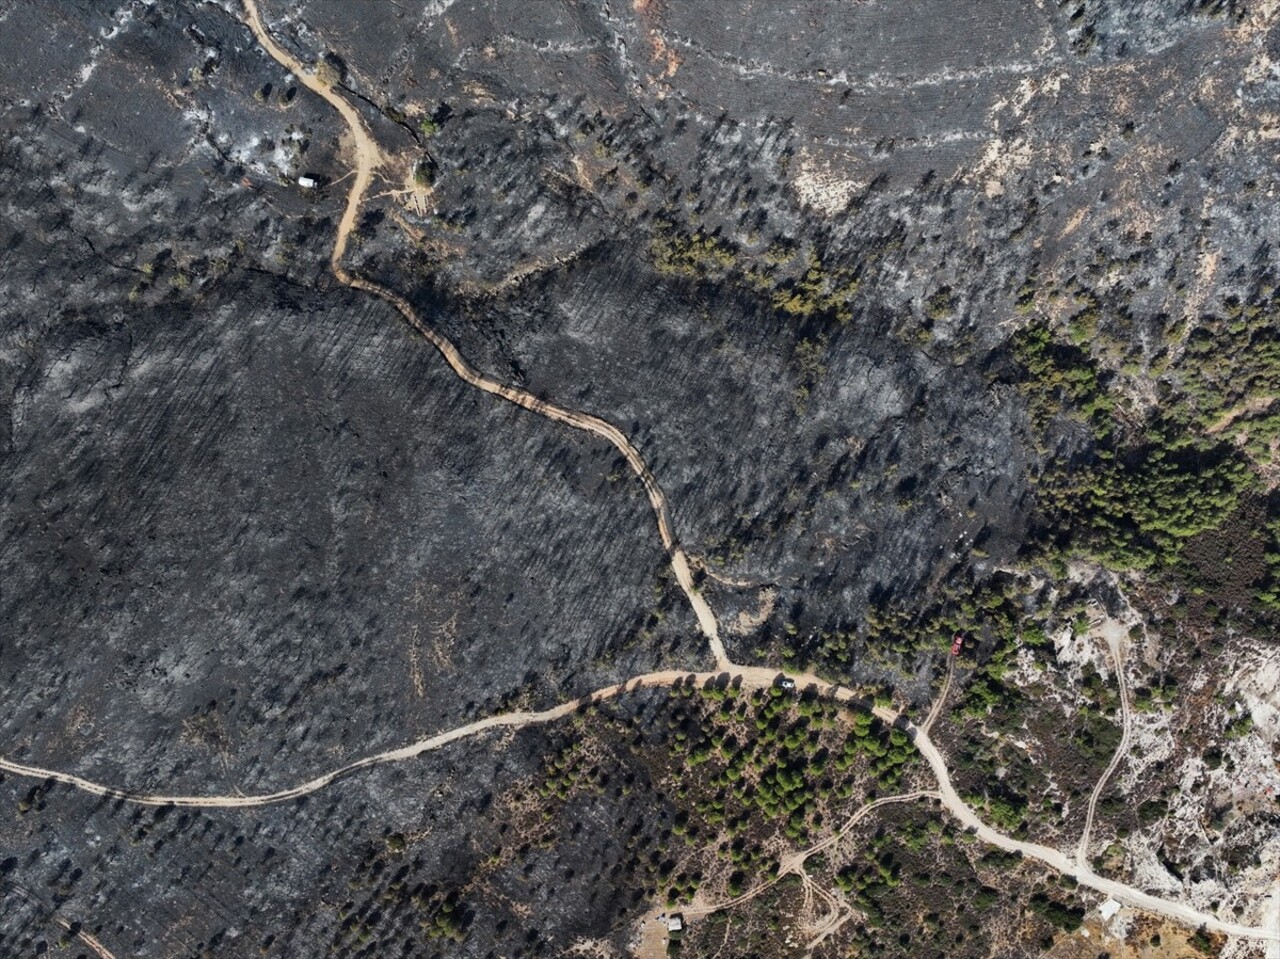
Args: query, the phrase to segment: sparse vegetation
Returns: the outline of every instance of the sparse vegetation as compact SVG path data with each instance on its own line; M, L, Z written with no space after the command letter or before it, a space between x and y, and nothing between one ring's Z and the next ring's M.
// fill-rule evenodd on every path
M326 86L337 86L345 82L346 72L346 66L344 61L333 52L328 52L315 64L315 75L320 82Z

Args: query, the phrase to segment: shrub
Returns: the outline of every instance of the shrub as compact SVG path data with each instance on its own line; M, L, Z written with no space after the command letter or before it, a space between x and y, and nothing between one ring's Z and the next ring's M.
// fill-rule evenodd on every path
M345 63L335 54L330 52L325 54L316 65L315 74L318 80L326 86L335 86L340 84L344 81L346 73Z

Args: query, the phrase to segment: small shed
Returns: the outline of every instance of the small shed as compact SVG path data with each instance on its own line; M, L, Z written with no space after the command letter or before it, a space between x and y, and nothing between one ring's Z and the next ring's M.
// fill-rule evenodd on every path
M299 186L305 189L313 189L319 187L319 181L314 177L307 175L303 175L298 178L297 182Z
M669 933L679 933L683 931L684 927L684 922L682 914L671 914L667 920L667 928Z

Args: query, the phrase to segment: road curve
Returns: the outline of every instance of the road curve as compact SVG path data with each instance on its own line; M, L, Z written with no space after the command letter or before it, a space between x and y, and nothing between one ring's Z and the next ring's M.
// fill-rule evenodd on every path
M1272 930L1227 922L1178 902L1163 899L1116 881L1099 876L1085 864L1057 849L1008 837L987 826L961 798L955 790L943 757L926 732L912 727L907 727L914 737L915 744L930 766L938 783L938 790L944 807L978 838L1005 851L1017 853L1044 863L1064 875L1068 875L1082 885L1107 895L1122 903L1173 919L1193 927L1201 927L1231 936L1258 940L1280 940L1280 934Z
M813 846L797 854L788 861L795 861L798 868L813 855L819 854L836 845L866 816L878 809L891 804L908 803L923 799L941 800L941 795L935 790L918 790L910 793L880 798L861 807L845 821L841 828Z
M813 846L782 859L776 876L746 892L722 902L699 906L687 906L683 913L690 918L702 917L740 905L757 897L775 885L787 875L805 876L804 865L808 858L829 848L840 840L861 820L876 810L890 804L909 802L922 798L939 798L936 793L929 791L918 791L913 793L880 798L862 806L850 816L839 830Z
M374 281L351 274L342 264L349 236L382 153L358 113L345 99L272 39L261 17L256 0L243 0L249 28L267 53L340 113L356 140L356 170L330 259L331 270L340 283L375 296L397 309L408 323L437 349L456 375L469 385L546 418L605 439L621 453L644 486L656 518L659 534L676 578L693 609L718 667L730 665L713 611L695 587L688 559L677 539L664 493L638 450L618 428L599 417L555 405L528 392L494 381L475 370L450 340L424 322L404 297Z
M699 686L736 677L743 689L769 689L780 675L788 675L802 685L839 702L863 703L852 691L806 674L785 674L763 667L733 667L731 671L692 673L668 670L645 674L543 711L498 714L400 747L360 759L288 789L256 795L218 795L208 796L145 794L115 788L66 773L0 759L0 771L36 779L51 779L97 795L153 806L167 805L206 808L242 808L276 804L305 796L362 769L416 757L492 729L517 729L547 723L568 715L583 706L645 687L692 683ZM956 792L944 759L926 731L909 724L902 724L933 772L938 785L936 796L947 810L978 838L1003 850L1037 860L1089 887L1121 902L1189 925L1242 938L1280 942L1280 931L1228 922L1178 902L1166 900L1097 874L1073 857L1053 848L1013 839L987 826ZM877 707L872 711L885 722L894 722L897 717L893 712ZM902 801L904 797L890 797L890 801Z
M501 713L389 750L359 759L287 789L253 795L176 795L141 793L109 786L67 773L18 763L0 757L0 771L31 778L54 780L103 797L125 800L139 805L208 808L246 808L277 804L308 795L358 771L380 765L408 760L493 729L512 728L516 729L551 722L569 715L587 703L611 698L643 686L670 686L684 680L692 674L676 671L661 671L640 676L546 710ZM693 674L696 682L704 682L717 673Z
M167 805L203 808L247 808L276 804L306 796L356 772L382 764L404 761L494 729L517 729L553 722L588 704L614 698L626 692L648 687L671 686L689 681L698 686L728 678L728 671L692 673L684 671L664 670L640 675L542 711L523 711L495 714L450 730L417 740L406 745L361 758L294 786L269 793L200 796L135 792L103 784L72 774L0 758L0 771L29 778L54 780L96 795L151 806ZM773 686L780 672L762 667L733 667L743 689L763 689ZM794 677L805 685L813 685L843 702L860 702L850 691L834 687L815 677L802 674ZM875 713L886 721L893 721L893 714L881 709Z
M148 805L235 808L261 806L303 797L362 769L412 758L493 729L517 729L561 719L589 702L613 697L642 685L670 685L689 680L699 684L722 678L727 670L739 675L745 688L771 687L780 671L759 667L737 667L730 662L721 643L714 613L694 587L688 559L676 540L663 493L637 450L616 427L594 416L557 407L533 395L487 379L470 367L449 340L427 326L401 296L371 281L350 275L340 262L380 152L354 108L272 41L263 25L255 0L243 0L252 32L270 55L338 110L351 129L357 143L357 170L331 258L332 269L339 281L377 296L397 308L409 323L439 350L456 374L468 384L548 418L607 439L623 454L646 488L675 577L688 597L720 668L718 672L690 674L678 671L653 672L543 711L499 714L397 748L360 759L293 787L259 795L190 796L132 793L66 773L0 759L0 771L20 776L58 781L97 795ZM1007 837L986 825L955 791L943 756L928 736L937 711L933 710L922 729L903 723L935 775L940 802L976 837L999 848L1038 860L1082 884L1124 903L1196 927L1246 939L1280 941L1276 930L1229 923L1178 902L1171 902L1095 874L1079 856L1073 858L1056 849ZM817 691L843 702L859 701L852 691L807 674L789 674L801 686L814 686ZM897 715L878 707L873 712L885 722L895 722ZM1121 675L1122 697L1128 698Z

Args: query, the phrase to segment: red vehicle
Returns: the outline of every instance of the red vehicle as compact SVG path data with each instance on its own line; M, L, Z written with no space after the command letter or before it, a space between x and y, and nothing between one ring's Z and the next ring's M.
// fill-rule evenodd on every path
M960 634L955 634L951 648L951 655L954 657L960 654L963 644L964 637Z

